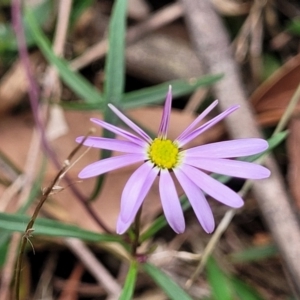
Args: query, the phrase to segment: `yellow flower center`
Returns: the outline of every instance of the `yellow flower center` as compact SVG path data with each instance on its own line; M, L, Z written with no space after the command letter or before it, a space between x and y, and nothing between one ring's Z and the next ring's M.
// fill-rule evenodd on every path
M152 163L153 163L160 168L165 169L170 169L174 168L177 164L179 160L179 150L178 146L168 139L162 139L156 138L151 144L149 147L148 152L149 159L150 159Z

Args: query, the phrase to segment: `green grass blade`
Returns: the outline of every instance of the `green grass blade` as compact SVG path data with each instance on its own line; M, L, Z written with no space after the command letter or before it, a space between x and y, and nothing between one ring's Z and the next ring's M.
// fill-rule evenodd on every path
M82 229L76 226L72 225L64 224L58 221L42 218L38 218L35 223L34 230L34 234L39 235L61 237L71 237L81 239L86 241L95 242L117 242L122 243L122 237L115 235L102 234ZM12 232L24 232L26 225L29 221L29 216L0 213L0 229L6 230Z
M211 75L191 80L178 80L166 82L152 87L142 89L124 94L121 101L118 106L123 109L128 109L148 105L156 104L164 102L165 98L169 85L172 85L173 98L183 96L192 92L197 88L203 86L208 86L216 82L222 78L222 75ZM63 103L61 104L65 109L78 110L94 110L98 107L93 103Z
M231 288L230 283L227 277L219 267L215 261L214 259L210 258L207 263L206 266L206 270L207 278L210 284L212 292L212 294L215 300L233 300L233 297Z
M204 77L189 79L191 80L175 80L163 83L152 87L146 88L131 92L125 94L121 104L122 108L125 109L133 108L147 105L151 104L162 103L165 99L168 89L169 85L172 85L172 90L173 98L183 96L192 92L199 87L208 86L213 84L220 80L224 75L209 75Z
M252 287L242 281L223 272L214 259L210 258L206 266L206 270L207 278L210 284L214 300L231 300L235 299L246 300L262 300L262 298L256 290Z
M231 283L235 293L239 298L241 300L263 300L263 299L259 293L252 287L248 285L240 280L236 278L231 278Z
M132 261L130 267L129 271L128 271L125 283L120 297L119 300L131 300L133 295L134 291L135 284L138 270L138 265L136 261Z
M106 103L112 103L117 105L121 100L124 90L125 61L125 43L126 23L127 1L121 0L117 0L114 5L110 22L109 27L109 33L108 37L109 41L109 50L106 57L105 70L104 97Z
M166 294L171 300L192 300L192 298L176 283L168 276L156 267L150 263L146 263L142 265L142 266L144 270L156 283Z
M26 11L25 18L26 22L27 22L32 35L36 43L46 58L51 64L55 66L60 76L66 85L78 96L83 99L88 103L94 104L98 103L98 109L103 109L103 101L102 94L91 84L82 76L78 73L70 69L66 61L61 58L59 58L54 54L52 50L49 42L46 37L43 33L35 19L33 13L27 9Z
M239 263L256 261L264 259L275 255L278 254L278 250L276 246L274 244L270 244L268 245L260 246L249 248L243 251L231 254L230 256L233 262L239 262Z
M6 243L2 243L0 246L0 268L2 268L5 264L8 252L9 248L8 250L10 243L8 241L9 237L7 237L6 239L5 237Z

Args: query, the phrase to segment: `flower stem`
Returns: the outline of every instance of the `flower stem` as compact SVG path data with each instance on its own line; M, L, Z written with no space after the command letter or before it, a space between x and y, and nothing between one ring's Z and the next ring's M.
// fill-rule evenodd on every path
M131 253L134 258L137 254L137 249L140 243L139 241L140 233L140 221L142 210L142 205L141 207L138 211L136 216L135 219L133 227L134 238L132 242L132 248Z

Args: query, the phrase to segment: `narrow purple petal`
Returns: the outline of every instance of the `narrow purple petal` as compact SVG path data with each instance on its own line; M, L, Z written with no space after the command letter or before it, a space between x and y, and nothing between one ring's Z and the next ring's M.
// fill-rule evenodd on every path
M125 154L118 156L112 157L95 162L87 166L79 173L78 177L83 179L84 178L88 178L100 175L110 171L118 169L135 163L143 161L145 159L145 155L141 154Z
M160 177L159 185L159 189L163 210L166 218L169 224L173 230L177 233L182 233L185 229L185 222L182 210L180 203L173 180L168 170L161 170Z
M167 136L167 134L169 122L171 112L172 98L172 88L173 87L169 86L169 90L167 94L165 103L164 107L161 121L158 133L158 137L162 138L166 138Z
M134 218L144 199L148 193L157 175L159 170L157 168L153 168L153 164L149 163L150 162L146 162L136 170L131 176L127 182L124 188L121 198L121 208L120 215L123 222L127 223L130 219Z
M191 157L186 156L184 163L204 170L230 176L248 179L259 179L268 178L270 175L270 171L266 168L260 165L253 163L234 160L226 159L209 158Z
M98 137L89 137L82 143L86 146L97 148L110 150L123 152L128 153L144 153L144 148L132 142L114 139ZM82 137L78 137L76 138L76 142L80 143L84 139L83 135Z
M208 144L203 145L192 148L186 150L186 156L193 157L201 157L222 158L230 158L247 156L256 154L264 151L268 148L268 144L265 140L257 138L250 138L248 139L241 139L225 141Z
M217 116L191 132L187 134L182 138L176 140L178 143L180 148L186 144L216 124L233 112L239 108L239 105L236 105L229 108L228 109Z
M102 120L94 118L89 119L93 122L110 131L121 136L122 136L132 142L142 146L145 146L145 141L129 132L122 129L118 127L108 123Z
M215 226L214 218L210 207L204 195L198 186L197 186L178 168L173 170L186 195L189 200L198 219L203 228L207 233L211 233L214 230Z
M193 130L198 123L202 120L215 108L218 103L218 100L216 100L206 108L191 124L175 139L178 140L178 141L182 139L184 140L187 135Z
M206 193L218 201L222 203L231 207L237 208L241 207L244 203L241 197L235 192L223 184L201 171L191 166L185 164L181 166L181 169L190 180L192 181Z
M132 121L120 111L113 105L112 104L108 104L109 108L126 124L138 134L147 142L151 142L152 140L150 136L143 130Z

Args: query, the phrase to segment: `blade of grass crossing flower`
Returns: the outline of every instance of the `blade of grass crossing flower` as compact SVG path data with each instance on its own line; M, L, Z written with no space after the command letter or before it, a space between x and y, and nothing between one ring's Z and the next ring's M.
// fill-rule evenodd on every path
M95 242L115 242L122 243L121 237L116 235L101 234L79 228L78 226L64 224L60 222L48 219L42 218L38 218L35 224L34 231L35 234L40 235L62 237L72 237L88 241ZM29 220L29 217L24 215L16 215L12 214L0 213L0 229L11 231L24 232L25 227Z
M103 101L102 94L91 84L83 77L78 73L70 69L67 63L64 59L57 57L53 52L51 48L50 44L48 40L43 33L41 29L37 23L31 10L27 9L25 11L25 19L36 43L48 61L55 66L60 76L66 85L78 96L86 101L88 103L93 104L97 103L98 109L103 109Z
M264 152L257 155L253 155L248 157L242 158L243 161L252 162L256 160L261 157L275 148L287 137L288 131L284 131L279 133L278 133L267 140L269 144L269 148ZM142 242L153 236L160 230L166 226L168 224L163 214L157 218L145 232L141 235L140 240ZM216 179L220 182L223 183L227 183L231 178L231 177L223 175L216 174L212 174L211 176ZM187 210L190 206L189 202L185 196L181 197L181 203L183 211Z
M172 85L172 92L173 98L183 96L192 92L198 87L207 86L211 85L220 80L224 75L209 75L198 78L194 78L189 80L178 80L170 81L154 86L127 93L123 97L121 105L123 109L133 108L156 103L162 103L165 99L165 93L169 86Z
M109 49L106 57L105 68L104 97L104 120L112 124L117 124L118 118L106 104L111 103L118 107L123 96L124 88L125 66L125 43L126 23L127 1L122 0L118 0L114 3L111 19L109 25ZM90 200L94 200L98 195L101 190L103 180L103 176L99 176L97 180L95 187L90 197ZM107 150L103 150L101 153L101 160L111 156L111 151ZM103 136L109 138L113 138L114 134L106 130L103 131Z
M120 294L119 300L131 300L134 292L134 288L135 286L138 269L138 264L136 261L132 261L130 267L129 271L128 271L126 279L121 295Z
M241 159L244 161L252 162L260 158L271 151L285 140L288 134L288 132L287 130L278 133L269 138L267 141L269 145L269 147L266 151L259 154L253 155L243 158Z
M144 270L156 283L166 294L171 300L192 300L192 298L175 282L167 275L153 265L149 263L146 263L142 265L142 266Z

